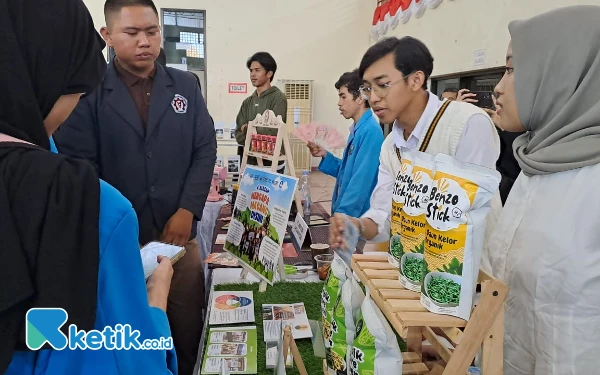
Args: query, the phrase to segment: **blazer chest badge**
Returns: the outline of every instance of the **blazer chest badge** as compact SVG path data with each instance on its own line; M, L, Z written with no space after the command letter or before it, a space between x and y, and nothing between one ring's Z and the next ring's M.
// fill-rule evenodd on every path
M182 114L187 112L188 102L186 98L178 94L176 94L171 104L171 105L176 113Z

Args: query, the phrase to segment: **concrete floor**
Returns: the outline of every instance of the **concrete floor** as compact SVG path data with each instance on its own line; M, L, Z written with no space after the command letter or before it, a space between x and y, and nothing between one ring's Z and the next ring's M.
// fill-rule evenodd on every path
M331 200L336 180L334 178L324 174L324 173L318 171L314 171L310 173L311 198L313 202L320 203L329 214L331 214Z

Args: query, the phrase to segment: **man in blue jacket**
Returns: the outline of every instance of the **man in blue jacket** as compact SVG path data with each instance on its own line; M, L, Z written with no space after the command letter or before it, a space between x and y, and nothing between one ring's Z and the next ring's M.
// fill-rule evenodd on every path
M169 294L168 314L179 366L179 374L192 375L203 325L202 312L205 305L203 267L196 239L197 223L201 218L210 186L216 158L216 136L206 105L197 82L189 73L166 67L156 62L160 52L161 34L158 12L152 0L107 0L104 8L106 25L101 32L109 47L113 47L116 57L111 61L103 81L97 89L83 98L71 115L54 136L59 153L88 159L96 166L100 178L117 188L133 205L139 221L139 241L142 246L150 241L160 241L186 246L186 255L173 265L174 273Z
M335 85L339 95L338 106L341 114L347 119L351 119L355 122L350 128L350 133L342 160L336 157L321 147L313 143L309 143L308 146L313 156L322 158L319 168L320 171L337 179L332 198L332 214L341 213L357 218L369 209L371 193L376 185L379 165L379 155L384 138L382 130L377 119L370 110L369 103L360 95L359 90L362 80L357 71L343 73Z

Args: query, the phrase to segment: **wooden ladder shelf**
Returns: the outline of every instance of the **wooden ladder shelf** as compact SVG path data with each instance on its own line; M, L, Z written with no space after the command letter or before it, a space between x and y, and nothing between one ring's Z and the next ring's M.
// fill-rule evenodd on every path
M258 114L254 120L249 122L246 132L246 138L243 155L241 162L240 175L241 176L247 164L249 156L257 158L258 167L264 168L264 160L272 161L270 171L277 172L279 160L285 160L287 165L290 176L297 178L296 172L292 156L292 151L287 132L286 124L283 121L281 116L276 116L272 110L266 110L262 115ZM252 136L257 134L257 128L264 128L277 129L277 134L276 143L274 147L273 156L267 153L251 151L252 140ZM298 213L303 216L301 201L297 189L294 195ZM285 155L280 155L283 149Z
M450 316L431 313L420 304L420 294L405 289L398 280L398 269L387 262L387 254L357 254L352 256L352 268L363 284L370 289L371 297L386 317L393 328L407 342L408 352L403 354L403 367L402 374L411 375L465 375L480 348L482 348L482 375L503 375L503 345L504 303L508 294L508 287L503 283L480 271L479 279L482 289L481 298L472 313L469 321ZM442 363L424 363L422 359L422 337L427 339L442 360ZM438 333L446 338L454 345L454 349L449 349L439 340Z

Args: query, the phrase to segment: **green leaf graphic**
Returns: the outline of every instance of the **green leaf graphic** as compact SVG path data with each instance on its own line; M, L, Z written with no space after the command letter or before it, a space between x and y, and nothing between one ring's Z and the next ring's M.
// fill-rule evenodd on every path
M458 275L462 275L462 270L463 264L459 262L457 258L453 258L449 265L444 265L442 271L448 273Z

